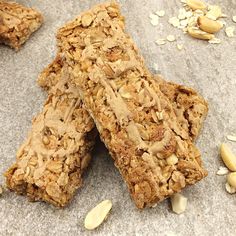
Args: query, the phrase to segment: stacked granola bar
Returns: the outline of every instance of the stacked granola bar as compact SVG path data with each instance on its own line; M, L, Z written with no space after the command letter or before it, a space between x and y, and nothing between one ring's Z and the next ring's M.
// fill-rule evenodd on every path
M71 198L74 192L81 182L81 175L84 168L83 159L87 160L94 141L94 121L101 138L107 147L128 187L132 197L138 208L142 208L153 205L179 191L186 186L195 183L205 177L207 173L202 165L199 151L192 142L197 136L207 112L207 104L204 99L191 89L171 83L166 82L159 77L153 75L148 71L140 54L131 38L124 32L124 21L118 5L114 3L107 3L96 6L89 11L82 14L59 30L57 37L59 50L57 57L42 73L39 78L39 84L49 92L49 98L50 102L46 103L42 113L38 115L33 124L32 130L26 143L19 151L16 164L7 173L7 183L9 188L22 194L27 194L32 200L44 200L63 207ZM71 104L67 101L65 106L55 106L55 101L50 99L51 96L57 101L63 101L64 97L74 100ZM69 145L63 145L68 134L73 148ZM67 177L61 186L61 175L69 176L72 172L71 178ZM69 119L62 118L65 113L71 114ZM32 143L40 143L35 151ZM52 143L52 151L45 149ZM65 112L68 107L72 107L73 111ZM68 162L74 163L69 170ZM73 112L78 106L80 111ZM45 133L45 126L50 130ZM32 158L34 166L29 162Z
M42 14L37 11L31 8L25 7L17 3L0 0L0 43L6 44L15 49L18 50L21 46L30 36L34 32L40 27L43 21Z

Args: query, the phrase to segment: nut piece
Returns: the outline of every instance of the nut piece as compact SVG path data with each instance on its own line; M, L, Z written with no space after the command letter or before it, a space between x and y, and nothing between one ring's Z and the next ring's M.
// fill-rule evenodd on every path
M200 9L200 10L205 9L206 9L207 6L206 5L203 1L197 0L187 0L186 3L191 9L195 10Z
M187 205L187 198L185 197L181 194L178 193L171 196L171 201L172 209L175 213L179 214L183 213L186 209Z
M230 135L229 136L228 134L227 139L231 141L236 142L236 136Z
M207 12L206 17L210 18L208 19L216 20L222 16L222 11L220 7L216 5L212 5L214 6L210 6L210 10Z
M189 35L195 38L205 40L210 40L214 38L214 35L212 34L207 33L198 29L191 27L189 27L187 32L188 32Z
M222 27L222 24L218 22L208 18L209 17L204 16L200 16L198 19L198 24L200 29L208 33L216 33L220 31Z
M228 168L221 166L220 166L216 174L221 176L226 175L230 172L229 171Z
M226 166L232 171L236 171L236 157L232 152L230 148L225 144L223 143L220 148L220 151L221 157Z
M225 185L226 191L231 194L232 194L236 193L236 188L233 187L229 185L228 181Z
M214 38L208 41L210 44L220 44L221 43L221 39L218 38Z
M85 14L83 15L81 21L82 19L82 25L83 27L87 27L91 24L93 20L93 16L92 15L87 13L88 14Z
M108 214L112 207L112 202L109 200L104 200L91 210L90 210L86 216L84 223L85 228L89 230L92 230L98 227L106 218Z
M227 181L231 187L236 188L236 172L234 172L229 174L228 173L227 180Z
M236 16L233 16L232 18L233 22L235 22L236 24Z

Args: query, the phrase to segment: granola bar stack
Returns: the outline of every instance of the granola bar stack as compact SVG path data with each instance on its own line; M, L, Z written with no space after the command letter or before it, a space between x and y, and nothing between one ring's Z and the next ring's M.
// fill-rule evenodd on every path
M27 194L32 200L44 200L63 207L69 201L81 182L81 174L88 162L90 152L94 142L94 124L108 149L129 189L131 195L138 208L149 207L179 191L186 186L195 183L205 177L207 173L202 164L199 150L194 146L193 141L198 135L207 112L207 104L204 99L191 89L165 81L160 77L152 75L145 66L143 59L133 41L125 31L124 20L117 3L107 3L99 5L84 13L60 29L57 34L58 44L58 54L56 58L43 72L39 78L39 84L48 91L49 96L42 112L35 118L31 132L27 141L18 152L16 164L6 173L8 188L23 194Z

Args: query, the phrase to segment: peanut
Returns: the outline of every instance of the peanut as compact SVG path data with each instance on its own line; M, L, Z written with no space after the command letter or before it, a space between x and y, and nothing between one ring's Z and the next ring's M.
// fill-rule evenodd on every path
M225 144L223 143L220 148L221 157L226 166L232 171L236 171L236 157L232 152L230 148Z
M222 27L222 26L223 25L218 22L208 18L209 17L204 16L200 16L198 19L198 24L200 29L208 33L212 33L210 34L216 33L220 31Z
M186 209L187 205L187 198L182 195L178 193L176 194L175 194L171 197L171 201L172 209L175 213L179 214L183 213Z
M190 26L187 30L189 31L187 31L189 35L195 38L205 40L210 40L214 38L214 35L212 34L207 33L198 29L191 27Z
M227 180L227 181L231 187L232 186L234 188L236 188L236 172L234 172L229 174L228 173Z
M109 200L104 200L96 206L91 210L88 213L85 219L84 224L85 228L89 230L92 230L98 227L106 218L108 214L112 207L112 202Z
M207 6L206 5L203 1L197 0L187 0L186 3L191 9L196 10L201 9L199 10L206 9Z

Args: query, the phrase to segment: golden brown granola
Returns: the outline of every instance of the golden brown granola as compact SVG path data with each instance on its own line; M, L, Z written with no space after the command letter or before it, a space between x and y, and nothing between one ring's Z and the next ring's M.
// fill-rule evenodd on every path
M95 7L89 11L82 14L59 30L58 35L58 45L65 61L71 70L72 79L79 89L81 97L87 109L94 120L101 137L115 161L117 167L128 185L131 194L136 204L140 208L152 205L178 192L187 185L194 184L208 174L202 166L199 150L190 141L189 132L182 128L179 122L171 103L161 91L159 83L152 76L145 66L143 60L131 38L124 31L124 22L117 4L113 3L106 3ZM178 162L167 162L170 158Z
M31 8L25 7L17 3L5 1L0 0L0 43L6 44L15 49L18 50L21 46L30 36L34 32L40 27L43 21L42 14L37 11Z
M48 202L61 207L65 206L69 202L77 188L81 186L82 182L81 176L84 170L87 166L90 160L90 152L94 144L96 133L94 127L94 123L85 109L78 95L78 91L70 82L70 73L65 65L58 75L58 82L50 91L47 99L41 113L36 116L33 120L32 128L26 141L20 148L17 153L17 161L5 174L8 188L20 194L26 194L30 199L35 201L40 200Z
M160 85L160 90L165 94L172 104L179 122L183 129L188 130L191 140L195 140L198 136L208 111L208 105L206 101L198 94L192 89L185 86L180 85L173 83L165 81L160 75L154 77ZM49 64L40 75L38 79L38 84L46 90L48 90L55 85L60 77L56 75L58 75L63 66L63 61L59 53L50 65Z

